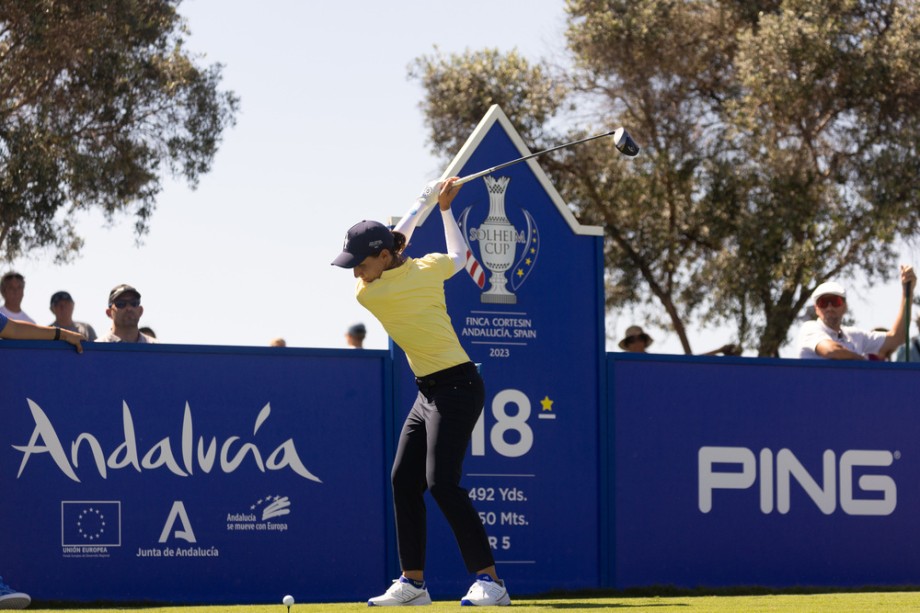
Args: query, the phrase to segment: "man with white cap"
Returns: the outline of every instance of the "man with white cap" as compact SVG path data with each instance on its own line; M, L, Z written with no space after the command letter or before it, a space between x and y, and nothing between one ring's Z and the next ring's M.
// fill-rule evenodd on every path
M865 331L841 324L847 311L846 290L840 283L829 281L819 285L812 294L817 320L806 322L801 328L796 343L799 358L811 359L864 360L882 359L894 352L903 341L907 324L905 302L901 302L896 322L889 331ZM911 266L902 265L900 269L901 283L908 286L908 295L912 297L916 281L916 276Z

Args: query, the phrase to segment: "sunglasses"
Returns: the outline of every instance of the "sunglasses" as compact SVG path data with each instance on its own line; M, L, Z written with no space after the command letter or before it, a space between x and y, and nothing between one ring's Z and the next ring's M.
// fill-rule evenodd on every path
M631 335L624 338L624 344L628 345L633 343L637 341L641 341L646 342L644 335Z
M133 300L118 300L113 302L111 306L113 306L119 309L123 309L129 306L136 308L140 306L140 299L135 299Z
M815 304L820 308L824 309L830 306L837 307L841 307L845 303L845 299L843 297L835 295L825 295L818 298Z

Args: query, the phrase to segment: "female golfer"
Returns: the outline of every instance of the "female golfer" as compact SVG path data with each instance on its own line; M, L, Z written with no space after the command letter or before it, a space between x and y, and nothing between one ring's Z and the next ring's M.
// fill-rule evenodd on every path
M420 391L401 431L391 476L393 490L398 549L402 574L383 595L369 599L369 606L408 606L432 603L424 580L426 529L425 489L429 490L452 528L468 570L477 576L460 605L511 605L505 585L496 575L494 561L483 525L465 490L459 484L464 456L485 398L483 381L461 345L447 314L443 283L465 266L466 245L449 206L459 190L455 176L442 184L438 194L448 254L432 253L416 260L402 255L422 211L415 207L392 231L379 222L363 221L348 230L343 251L332 264L355 270L357 300L379 320L391 338L404 350Z

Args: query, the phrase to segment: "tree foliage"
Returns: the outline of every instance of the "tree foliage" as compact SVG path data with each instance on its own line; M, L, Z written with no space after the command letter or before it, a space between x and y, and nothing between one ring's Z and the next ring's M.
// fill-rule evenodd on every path
M582 222L604 225L608 308L637 307L676 331L687 354L693 352L685 331L689 323L735 323L739 341L765 355L776 355L817 283L862 272L886 279L895 269L893 243L916 234L920 215L917 199L920 188L920 113L920 7L909 0L567 0L569 68L548 74L535 70L522 72L566 92L536 113L525 104L513 105L509 115L535 149L614 125L625 124L644 150L637 159L623 160L607 142L581 146L542 163ZM424 105L436 150L447 156L455 154L459 132L468 134L482 113L479 100L500 100L512 54L477 63L471 53L449 58L421 58L427 93ZM430 84L449 82L468 72L466 97L477 101L475 110L455 112L464 97L442 106ZM512 100L526 99L530 85L524 80ZM561 125L564 118L570 127L564 134L551 134L550 125ZM513 65L525 62L514 53Z
M566 85L555 80L548 66L544 64L533 65L514 50L504 55L496 49L487 49L459 55L445 56L439 53L418 58L410 68L410 77L420 80L426 91L426 98L421 104L426 122L431 129L430 136L434 154L458 151L469 136L471 125L475 126L493 104L498 104L514 122L517 130L526 138L539 139L543 136L544 127L558 111L566 93Z
M185 25L176 10L180 0L1 0L0 5L0 248L8 259L45 247L54 248L58 260L68 260L83 244L71 222L74 211L99 207L110 220L117 212L133 212L138 237L146 232L164 173L183 178L193 187L210 166L225 128L233 124L239 101L233 93L220 91L221 66L200 67L184 48Z

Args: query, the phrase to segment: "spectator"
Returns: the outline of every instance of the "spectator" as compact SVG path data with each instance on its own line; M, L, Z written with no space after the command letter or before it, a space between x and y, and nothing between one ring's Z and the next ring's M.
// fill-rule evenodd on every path
M35 324L34 320L21 310L21 305L24 295L24 288L25 284L24 277L19 273L11 271L5 274L0 279L0 295L4 300L4 304L0 309L0 313L11 319L19 321L24 321Z
M70 294L65 291L58 291L52 295L50 302L50 310L55 315L55 319L51 326L54 326L81 334L86 341L96 341L97 335L92 326L86 323L73 321L73 314L75 304Z
M361 349L363 348L363 344L366 334L366 329L364 323L356 323L348 328L345 336L347 345L352 348Z
M156 335L153 329L147 326L139 327L139 331L143 334L151 338L156 338Z
M618 346L626 352L641 353L645 353L648 347L653 343L653 339L638 326L631 326L626 329L625 337L619 342Z
M270 346L273 347L287 347L285 339L281 337L278 337L273 339L270 342Z
M156 338L145 334L138 329L138 324L144 310L141 304L141 294L133 287L126 284L120 284L111 290L106 311L107 316L112 319L112 328L107 334L99 338L99 342L151 343L156 343Z
M904 337L907 325L905 308L902 300L895 324L888 332L873 331L864 331L853 327L841 325L843 318L847 311L846 290L840 283L829 281L818 286L812 295L818 319L806 322L802 327L797 338L798 358L819 358L845 360L872 360L885 359L896 349ZM901 283L908 285L908 294L912 296L916 280L916 276L911 266L902 265L900 269Z
M881 326L879 326L874 328L873 327L873 331L885 333L887 333L889 329ZM883 358L885 362L886 361L892 361L892 354L888 354L887 356ZM903 347L903 344L900 346Z
M910 337L909 356L908 355L908 349L905 343L901 343L898 348L891 361L902 362L908 361L913 362L920 362L920 335ZM920 326L920 316L915 320L919 328Z
M24 609L28 607L31 602L30 596L24 593L16 591L4 583L2 577L0 577L0 609L6 609L10 610L17 609Z

